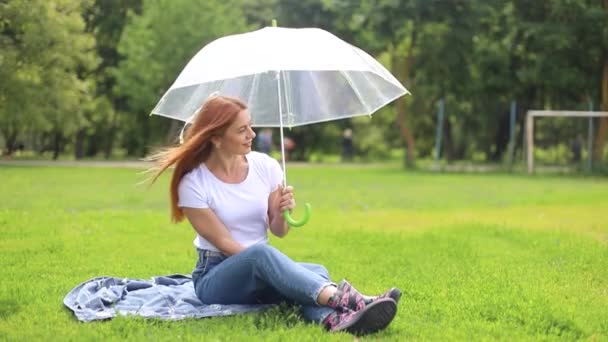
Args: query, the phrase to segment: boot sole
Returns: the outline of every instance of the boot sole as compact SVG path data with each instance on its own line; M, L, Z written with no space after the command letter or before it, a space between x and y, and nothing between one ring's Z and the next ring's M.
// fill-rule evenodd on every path
M392 298L382 298L368 305L359 311L350 321L339 327L335 330L344 330L352 334L359 335L364 335L374 333L385 328L390 324L397 312L397 304Z

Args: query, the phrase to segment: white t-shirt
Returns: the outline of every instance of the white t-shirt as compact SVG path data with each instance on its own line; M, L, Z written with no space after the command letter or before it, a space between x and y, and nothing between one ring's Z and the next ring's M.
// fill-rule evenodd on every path
M181 181L178 188L178 207L210 208L227 228L235 240L246 248L255 244L268 241L267 231L268 225L268 202L269 194L275 190L281 184L283 175L281 168L276 160L265 154L253 151L246 155L249 167L247 176L243 182L236 184L225 183L212 174L204 163L184 176ZM218 251L218 249L198 234L194 240L194 244L197 248Z

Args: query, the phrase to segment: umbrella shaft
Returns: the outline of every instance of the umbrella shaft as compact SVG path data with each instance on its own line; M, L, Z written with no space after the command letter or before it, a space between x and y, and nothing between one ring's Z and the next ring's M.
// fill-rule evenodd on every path
M276 79L277 81L278 100L279 110L280 135L281 143L281 149L282 165L283 171L283 186L286 187L287 185L287 174L285 158L285 148L283 126L283 122L281 92L281 71L277 71Z

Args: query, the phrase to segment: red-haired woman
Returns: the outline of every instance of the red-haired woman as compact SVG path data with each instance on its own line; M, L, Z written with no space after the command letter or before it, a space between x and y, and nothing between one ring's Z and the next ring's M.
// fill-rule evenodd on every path
M158 166L154 180L170 166L174 166L170 189L173 221L178 222L187 217L197 234L194 240L199 258L192 276L197 297L205 304L242 304L290 302L300 305L305 318L322 323L329 331L345 331L356 334L372 333L384 328L390 323L396 312L400 291L394 288L377 297L363 296L346 281L336 284L330 280L327 270L321 265L294 262L288 257L268 244L267 229L280 238L290 231L281 213L286 210L293 210L296 206L292 187L282 187L282 171L277 161L262 153L251 152L252 142L256 135L251 126L251 116L245 104L235 98L216 96L209 99L197 113L183 143L156 155Z

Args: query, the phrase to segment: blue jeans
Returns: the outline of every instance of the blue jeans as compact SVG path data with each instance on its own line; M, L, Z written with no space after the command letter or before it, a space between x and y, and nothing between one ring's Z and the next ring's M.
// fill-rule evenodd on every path
M199 250L199 259L192 275L196 294L203 303L212 304L272 304L286 301L300 305L302 314L307 319L316 322L320 322L335 309L318 305L316 301L319 294L324 288L332 283L325 267L316 264L296 263L275 248L267 244L258 244L248 248L241 252L230 257L226 257L218 253L209 253L203 250Z

